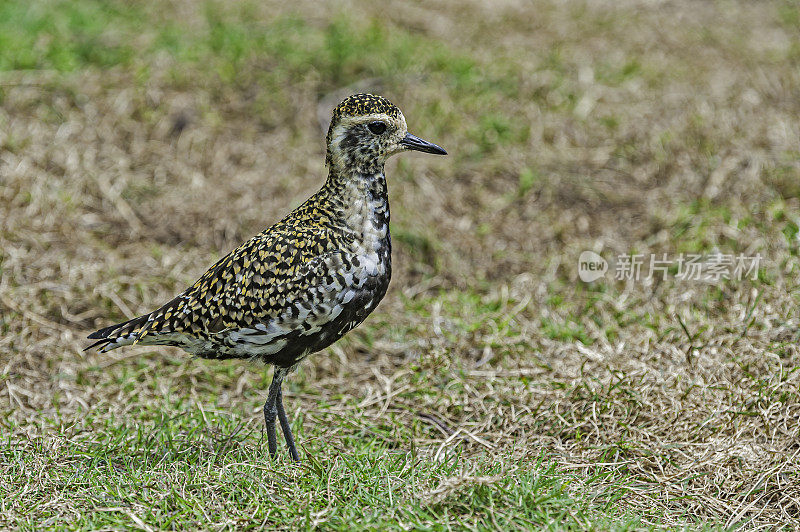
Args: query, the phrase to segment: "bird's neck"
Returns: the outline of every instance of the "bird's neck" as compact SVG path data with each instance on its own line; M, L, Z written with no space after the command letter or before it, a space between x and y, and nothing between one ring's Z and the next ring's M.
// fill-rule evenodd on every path
M387 187L383 164L369 172L352 171L345 172L331 167L328 178L323 188L324 194L332 204L333 209L338 215L341 223L359 243L370 249L376 249L387 244L389 237L389 208Z

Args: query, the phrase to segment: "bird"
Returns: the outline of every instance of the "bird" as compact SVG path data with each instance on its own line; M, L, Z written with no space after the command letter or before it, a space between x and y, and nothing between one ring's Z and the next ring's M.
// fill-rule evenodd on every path
M385 296L391 277L391 238L389 228L390 213L384 163L393 155L410 150L447 156L445 149L409 133L403 112L385 97L362 93L349 96L334 108L326 139L327 178L321 188L284 218L253 237L213 264L196 282L167 303L149 313L95 331L87 337L97 341L87 348L106 352L126 345L172 345L202 359L243 359L275 366L263 410L270 458L277 458L276 418L280 425L291 460L300 461L283 402L282 382L305 358L330 346L363 321Z

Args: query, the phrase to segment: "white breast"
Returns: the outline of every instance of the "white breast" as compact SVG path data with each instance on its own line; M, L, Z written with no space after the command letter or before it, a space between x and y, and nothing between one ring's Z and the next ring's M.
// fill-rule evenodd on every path
M386 244L389 229L386 223L384 213L389 209L385 198L372 199L370 195L364 191L364 186L362 182L361 186L353 186L349 192L346 204L345 218L347 225L352 231L356 239L351 250L359 259L361 267L356 276L365 274L369 276L386 274L386 266L380 253Z

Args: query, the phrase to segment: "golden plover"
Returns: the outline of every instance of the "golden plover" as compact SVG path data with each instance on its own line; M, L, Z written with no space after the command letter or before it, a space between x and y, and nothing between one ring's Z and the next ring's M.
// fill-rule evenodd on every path
M292 460L300 460L283 404L281 388L283 379L308 355L329 346L362 322L376 307L386 293L391 273L391 243L389 229L389 208L384 166L388 157L407 149L446 156L444 149L408 133L405 119L400 109L383 97L360 93L346 98L334 110L327 136L328 179L319 191L280 221L249 240L218 261L190 287L154 312L93 332L88 338L99 340L91 346L106 351L131 344L176 346L205 359L252 359L276 366L264 408L269 454L276 456L276 418L280 424Z

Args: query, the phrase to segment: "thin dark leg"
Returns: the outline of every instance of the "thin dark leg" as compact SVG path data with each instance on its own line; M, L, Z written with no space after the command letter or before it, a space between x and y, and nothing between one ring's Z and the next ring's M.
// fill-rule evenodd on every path
M289 422L282 401L282 391L280 388L278 391L276 404L277 408L277 415L281 425L282 430L291 458L296 462L300 461L296 448L295 443Z
M280 368L276 368L269 388L267 400L264 406L264 413L268 442L268 450L271 458L275 458L277 450L276 428L275 421L278 414L278 410L276 406L280 393L282 381L286 371Z

